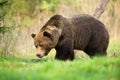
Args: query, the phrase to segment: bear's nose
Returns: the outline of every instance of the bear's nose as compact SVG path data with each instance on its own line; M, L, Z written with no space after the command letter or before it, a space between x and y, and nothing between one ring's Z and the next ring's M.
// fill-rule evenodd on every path
M42 58L43 56L44 55L38 54L37 53L37 57Z

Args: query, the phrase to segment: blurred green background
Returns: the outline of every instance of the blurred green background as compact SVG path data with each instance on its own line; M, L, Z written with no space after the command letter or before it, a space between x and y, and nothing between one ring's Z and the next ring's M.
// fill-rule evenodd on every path
M108 49L108 53L107 58L103 57L96 57L92 59L89 58L84 52L80 51L77 52L75 60L72 62L66 61L68 62L58 61L54 60L54 58L55 50L53 49L48 56L44 58L41 60L37 60L36 53L34 45L33 40L31 37L31 33L38 33L40 29L47 21L50 17L56 14L60 14L64 16L70 16L80 14L88 14L93 15L97 6L100 4L102 0L0 0L0 80L27 80L25 79L31 80L35 79L41 80L39 79L58 80L86 80L84 79L91 80L119 80L120 78L120 25L120 0L109 0L109 2L106 7L104 12L101 16L99 20L103 22L109 32L110 36L110 43ZM34 59L36 60L31 60Z

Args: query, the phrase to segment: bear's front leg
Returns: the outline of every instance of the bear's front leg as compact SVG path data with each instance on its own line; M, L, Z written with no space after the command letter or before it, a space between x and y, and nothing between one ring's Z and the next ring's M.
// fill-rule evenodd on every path
M70 44L65 44L61 46L58 46L54 49L56 49L56 52L55 59L62 60L69 60L67 59L72 60L74 59L74 51L71 44L69 43Z
M69 60L67 59L72 60L74 59L74 52L72 51L61 51L57 50L56 52L55 59L62 60Z

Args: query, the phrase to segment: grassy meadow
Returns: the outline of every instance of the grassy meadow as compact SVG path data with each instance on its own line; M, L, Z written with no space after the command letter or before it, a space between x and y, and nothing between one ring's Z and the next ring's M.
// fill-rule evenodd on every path
M0 61L0 80L119 80L120 78L120 56L117 54L120 54L120 48L119 50L120 44L120 42L114 41L115 42L111 42L108 49L108 53L107 57L97 57L97 56L92 59L88 58L84 56L85 57L79 57L81 56L76 54L76 57L74 61L59 61L54 59L54 55L45 57L46 58L40 59L32 57L26 58L27 57L19 58L9 58L11 57L1 58Z
M80 14L86 14L93 15L96 9L101 2L103 0L33 0L0 0L0 80L120 80L120 8L119 10L120 4L120 0L109 0L109 2L106 7L104 13L100 16L99 20L104 23L109 33L110 37L110 43L107 51L108 53L106 57L99 57L97 56L91 59L85 54L81 51L77 51L74 61L62 61L56 60L54 59L55 51L51 51L49 55L41 59L37 58L35 53L36 53L33 39L31 38L31 34L34 33L38 33L41 27L47 22L50 17L56 14L60 14L67 17Z

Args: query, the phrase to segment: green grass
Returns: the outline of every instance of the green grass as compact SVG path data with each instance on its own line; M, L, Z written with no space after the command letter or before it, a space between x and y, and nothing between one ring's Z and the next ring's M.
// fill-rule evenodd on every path
M74 61L62 61L54 60L54 58L50 56L51 57L46 57L42 59L23 58L8 58L10 57L2 58L0 60L0 80L120 80L120 57L118 54L120 54L120 49L119 51L120 45L120 43L118 42L111 42L108 49L108 53L111 54L110 56L104 57L94 57L93 59L81 58L77 56L76 57ZM113 53L117 53L117 55L119 56L112 56L112 52Z

